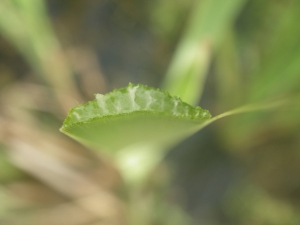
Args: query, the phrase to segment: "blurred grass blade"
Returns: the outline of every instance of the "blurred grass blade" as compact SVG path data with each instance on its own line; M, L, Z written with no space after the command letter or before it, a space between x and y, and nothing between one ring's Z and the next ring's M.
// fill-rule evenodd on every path
M81 97L76 88L76 86L72 77L72 73L65 59L59 43L54 33L46 11L44 1L38 0L26 1L28 0L16 0L12 1L6 0L0 0L0 31L3 36L14 45L31 67L46 83L52 87L59 101L63 101L60 97L61 93L65 93L69 96L75 97L77 101L81 101ZM63 109L67 110L74 105L69 102L64 101L60 104Z
M184 34L180 41L166 76L162 89L167 90L173 95L179 96L186 102L193 105L197 104L197 103L201 97L206 76L212 53L222 39L227 28L229 28L240 11L246 0L233 0L229 1L207 0L200 1L196 1L195 7L188 23Z
M290 1L282 10L282 12L270 38L266 44L267 48L266 53L262 59L261 65L254 74L250 88L250 101L254 102L268 99L272 99L300 92L300 75L299 77L300 69L300 28L299 24L300 16L300 1Z

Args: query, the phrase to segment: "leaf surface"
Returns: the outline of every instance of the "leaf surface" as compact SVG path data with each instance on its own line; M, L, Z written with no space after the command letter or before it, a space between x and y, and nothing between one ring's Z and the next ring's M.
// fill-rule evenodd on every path
M60 130L71 137L87 145L99 148L113 152L132 145L141 144L162 145L162 146L174 144L195 132L200 125L209 120L211 116L209 112L199 107L193 107L185 103L178 97L171 97L168 93L142 85L129 84L127 87L115 90L105 95L96 94L95 99L83 105L80 105L71 109Z

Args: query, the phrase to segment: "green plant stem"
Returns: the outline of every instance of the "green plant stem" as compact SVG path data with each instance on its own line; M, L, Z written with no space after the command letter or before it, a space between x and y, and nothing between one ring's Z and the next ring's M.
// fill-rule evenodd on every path
M209 120L205 122L198 127L198 131L199 130L212 123L219 119L229 116L235 115L237 114L248 113L258 111L263 111L267 110L276 109L285 105L291 102L291 100L289 99L285 99L270 103L266 103L250 104L239 107L229 111L225 112L213 117Z

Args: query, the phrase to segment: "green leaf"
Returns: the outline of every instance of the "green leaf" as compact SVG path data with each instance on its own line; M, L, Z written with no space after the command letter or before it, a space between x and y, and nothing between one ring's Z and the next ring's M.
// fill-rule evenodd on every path
M211 116L209 112L199 107L193 107L181 101L180 97L171 97L168 93L142 85L129 84L127 87L115 90L105 95L96 94L96 99L85 104L72 108L62 126L61 131L73 138L87 145L99 148L113 152L137 144L147 145L166 146L174 144L195 132L200 125L209 120Z
M142 85L137 85L129 84L127 87L119 89L105 95L96 94L96 99L85 104L72 108L62 126L61 131L73 138L86 145L104 150L108 153L112 154L118 168L128 184L136 184L143 181L148 175L158 164L162 160L170 146L174 145L213 122L224 117L242 113L283 108L288 105L293 104L291 101L284 99L274 102L266 102L243 106L226 112L211 118L210 112L199 107L193 107L183 102L177 97L172 97L168 93Z

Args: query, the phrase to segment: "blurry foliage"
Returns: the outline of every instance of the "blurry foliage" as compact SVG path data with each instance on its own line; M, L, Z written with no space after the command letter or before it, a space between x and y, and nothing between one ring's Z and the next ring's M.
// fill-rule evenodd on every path
M191 10L190 6L193 1L189 0L176 0L175 2L170 0L164 0L160 1L156 0L147 3L148 13L150 16L150 25L155 34L159 36L163 40L169 43L169 44L174 43L174 39L178 38L179 33L182 29Z
M259 225L262 224L272 224L276 225L293 224L297 224L300 222L300 218L298 213L289 203L284 200L274 198L259 188L252 185L248 183L249 184L243 184L239 187L233 188L232 193L228 194L226 201L231 202L225 207L225 211L230 217L234 218L232 224L242 224L240 225L255 224Z
M44 224L48 225L121 224L128 218L140 225L148 219L148 224L205 224L270 225L299 223L300 191L299 167L300 163L299 95L300 87L300 2L296 0L282 0L221 1L211 0L113 1L48 0L46 6L40 0L0 0L0 7L0 178L0 224ZM120 174L108 160L58 134L58 127L70 107L89 99L96 93L103 93L115 87L125 86L128 82L141 83L157 86L174 61L173 56L182 57L177 47L187 37L195 38L191 50L197 45L201 46L214 23L218 29L213 33L219 44L209 43L208 54L201 55L204 64L194 74L201 72L203 82L194 84L204 88L200 104L215 114L249 103L289 99L294 103L270 112L251 113L221 120L180 145L169 154L168 161L172 166L173 184L165 173L163 164L153 174L142 189L129 193L122 189ZM206 7L211 10L200 15L199 24L196 19L190 35L188 29L193 13ZM230 12L224 21L219 21L220 12ZM201 92L190 101L197 102ZM123 202L132 199L126 207ZM184 48L188 57L191 52Z
M4 184L5 183L12 181L16 180L14 179L19 179L25 177L21 170L17 169L10 161L4 153L4 151L5 151L3 146L0 146L0 182Z

